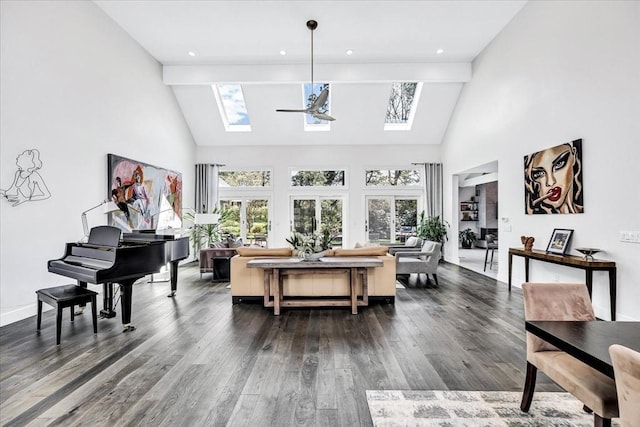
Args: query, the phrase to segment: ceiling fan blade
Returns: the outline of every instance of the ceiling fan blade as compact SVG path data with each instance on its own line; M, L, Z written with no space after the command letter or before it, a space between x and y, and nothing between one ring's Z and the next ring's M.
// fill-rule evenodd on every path
M321 108L323 107L327 100L329 93L329 92L328 88L325 88L318 96L316 99L309 108L309 109L313 111L317 111Z
M312 116L318 119L329 121L333 121L336 119L324 113L312 113Z
M276 112L297 112L308 113L308 110L306 109L276 109Z

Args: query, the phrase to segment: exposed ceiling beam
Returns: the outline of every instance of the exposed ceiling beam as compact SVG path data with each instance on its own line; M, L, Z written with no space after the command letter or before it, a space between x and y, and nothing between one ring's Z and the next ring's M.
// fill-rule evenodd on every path
M483 175L470 178L465 178L463 182L459 182L459 187L468 187L498 181L498 176L497 171L493 173L488 173Z
M341 83L411 82L442 83L458 83L470 81L472 74L471 63L401 63L339 64L314 64L314 80L318 82ZM302 64L290 64L266 65L169 65L163 66L163 82L168 85L196 85L220 83L240 83L244 84L269 83L301 83L310 81L310 66Z

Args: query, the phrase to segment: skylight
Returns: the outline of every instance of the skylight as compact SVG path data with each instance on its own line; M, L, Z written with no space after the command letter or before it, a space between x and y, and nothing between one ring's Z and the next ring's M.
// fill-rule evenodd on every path
M384 130L410 130L417 106L418 101L420 97L422 86L422 82L393 82L385 119Z
M303 85L303 102L304 108L308 108L322 91L326 88L329 88L330 93L326 103L320 110L321 113L326 113L330 115L331 88L329 83L314 83L312 91L310 82ZM330 122L325 120L318 119L309 114L304 114L304 131L330 131Z
M223 122L225 126L225 130L229 132L250 132L251 129L249 117L245 102L241 85L237 84L226 84L224 85L214 85L213 90Z

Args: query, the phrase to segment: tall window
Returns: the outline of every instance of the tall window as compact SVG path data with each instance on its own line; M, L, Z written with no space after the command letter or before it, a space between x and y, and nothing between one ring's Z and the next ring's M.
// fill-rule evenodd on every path
M314 233L312 232L328 229L332 236L332 246L337 247L342 245L343 232L345 213L345 207L344 198L339 196L297 196L291 198L291 230L303 233Z
M367 198L367 217L366 228L368 239L373 242L388 243L393 243L404 242L408 237L416 234L417 229L418 197L384 196L371 196Z

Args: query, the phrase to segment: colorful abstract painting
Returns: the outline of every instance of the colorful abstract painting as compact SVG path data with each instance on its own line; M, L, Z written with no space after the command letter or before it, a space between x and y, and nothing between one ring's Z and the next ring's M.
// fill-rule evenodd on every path
M176 228L181 227L182 213L181 209L182 197L182 174L138 161L112 154L108 154L108 191L112 201L118 206L118 210L110 214L109 224L116 226L125 231Z
M582 139L573 141L533 153L524 157L525 199L525 214L571 214L584 212L583 195L582 141Z

